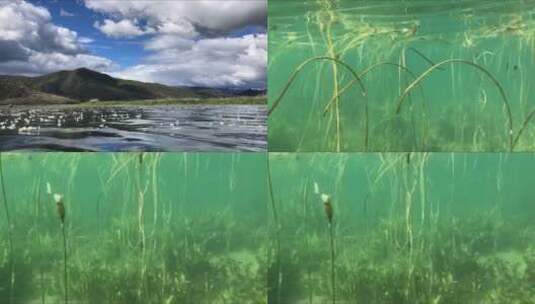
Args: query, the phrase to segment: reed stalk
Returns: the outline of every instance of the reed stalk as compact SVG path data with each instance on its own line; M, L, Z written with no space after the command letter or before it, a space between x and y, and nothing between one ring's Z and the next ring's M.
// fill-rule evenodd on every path
M54 198L56 202L56 207L61 229L63 241L63 250L64 258L63 256L64 268L63 278L64 280L64 303L67 304L68 302L68 263L67 242L67 238L65 228L65 223L66 213L65 206L63 202L62 196L58 194L54 194Z
M332 303L335 304L336 302L336 288L335 265L335 245L334 240L333 221L334 211L329 197L325 195L324 198L322 194L322 198L324 206L324 210L328 224L329 233L330 247L330 260L331 264L330 267L332 298Z
M333 227L332 223L329 223L329 229L330 243L331 263L331 278L332 298L332 303L335 304L336 302L336 283L335 278L336 280L335 273L335 251L334 236Z
M268 187L272 212L273 219L275 223L275 232L276 250L275 254L276 256L277 282L277 303L281 303L281 297L282 275L281 262L280 258L281 250L281 245L280 232L281 228L279 220L279 217L274 197L272 181L270 166L269 158L269 154L266 154L267 177Z
M312 261L313 261L310 249L309 229L309 225L308 214L309 213L307 203L308 205L308 188L309 180L307 180L304 185L303 194L303 211L304 225L303 232L305 239L305 248L308 253L308 258L306 270L307 276L308 303L311 304L313 295L311 286L312 284L312 270L310 266Z
M138 229L140 237L141 256L140 263L141 264L140 271L140 284L138 292L141 299L146 285L145 282L145 276L147 268L146 261L146 245L145 222L145 194L147 190L148 184L145 184L144 189L141 185L144 171L144 153L142 152L138 154L139 167L139 171L137 175L136 182L137 189L138 203Z
M331 66L332 67L333 87L333 94L335 102L336 133L336 152L340 152L341 146L341 132L339 100L338 95L339 86L338 73L338 69L337 65L334 61ZM334 21L334 14L331 8L331 3L326 2L328 11L329 19L326 26L325 35L325 39L327 43L328 52L328 56L332 58L337 58L335 51L331 32L332 24Z
M67 304L68 302L68 272L67 268L68 262L67 257L68 259L67 248L67 239L65 229L65 225L62 221L61 226L62 234L63 238L63 242L64 260L64 303Z
M36 237L38 241L38 247L42 252L40 255L41 261L39 264L39 281L40 289L41 303L44 304L45 302L45 291L43 261L46 261L44 251L42 251L43 246L42 243L42 239L38 232L35 237ZM41 177L39 177L36 186L36 212L35 214L36 218L41 218L40 216L42 212L41 199ZM40 221L36 221L35 224L36 230L39 231L39 225Z
M15 274L14 256L13 237L13 228L10 215L9 206L7 199L3 170L2 154L0 151L0 182L2 189L2 195L6 217L7 226L8 226L7 232L9 248L9 260L11 277L10 278L10 290L8 303L14 303L14 296Z
M533 109L526 117L521 127L517 133L513 141L512 148L511 150L513 150L517 144L520 138L520 137L525 130L529 124L529 123L535 115L535 109Z

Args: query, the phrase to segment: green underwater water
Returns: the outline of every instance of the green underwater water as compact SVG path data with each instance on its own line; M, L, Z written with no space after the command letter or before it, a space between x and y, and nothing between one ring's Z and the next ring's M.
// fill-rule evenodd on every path
M421 151L469 152L478 151L532 151L535 147L535 127L531 121L535 113L535 86L531 85L535 67L535 2L523 0L495 1L365 1L343 0L290 1L272 0L269 4L269 25L268 92L270 109L268 138L270 151L288 152L299 151L343 151L347 152L364 151L392 152Z
M269 161L272 188L270 266L268 272L268 303L535 303L535 215L535 154L415 153L351 154L309 153L295 154L271 153ZM327 216L326 199L333 210L331 226Z
M1 153L1 170L0 303L64 303L66 293L69 303L331 303L334 294L336 303L533 303L535 299L535 191L535 155L527 153L350 153L271 153L268 160L265 153L97 153ZM65 207L64 226L61 220L58 201Z
M0 303L65 303L65 281L67 281L67 303L266 303L265 276L267 265L267 220L266 153L130 153L126 154L90 153L2 153L1 158L3 181L0 212ZM54 194L60 194L65 210L65 225L61 224ZM65 255L61 227L65 228L67 258L65 279Z

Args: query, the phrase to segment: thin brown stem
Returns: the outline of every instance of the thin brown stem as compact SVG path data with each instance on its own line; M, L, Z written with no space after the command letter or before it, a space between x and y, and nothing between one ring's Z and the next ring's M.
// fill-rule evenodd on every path
M331 278L332 298L332 303L335 304L336 302L336 283L335 278L336 280L335 273L335 250L334 239L333 224L329 223L330 242L331 260Z
M275 253L276 257L277 285L277 303L281 303L281 298L282 276L282 266L280 258L281 250L281 246L280 231L281 229L278 214L274 197L273 187L272 182L270 165L269 160L269 154L266 154L266 164L267 176L268 188L273 218L275 226L275 233L276 251Z
M512 147L512 151L515 147L520 137L524 131L527 127L532 118L535 116L535 109L533 109L526 117L521 127L515 137L513 141Z
M61 225L62 234L63 238L64 260L64 303L67 304L68 302L68 272L67 268L68 262L67 257L67 239L65 229L65 223L62 222Z

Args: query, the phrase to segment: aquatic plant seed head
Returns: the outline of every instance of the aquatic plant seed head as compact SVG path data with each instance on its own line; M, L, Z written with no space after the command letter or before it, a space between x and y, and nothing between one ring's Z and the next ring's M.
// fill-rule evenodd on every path
M52 193L51 186L49 182L46 183L47 193L48 195L52 195Z
M329 224L330 225L332 224L333 214L334 214L332 205L330 201L331 200L326 200L328 201L324 201L323 206L324 204L324 211Z
M58 216L62 224L64 224L65 220L65 207L61 199L58 201L56 201L56 207Z
M317 182L314 182L314 192L317 196L318 195L320 194L319 190L319 186L318 186Z
M54 193L54 200L56 203L60 203L62 200L63 196L60 194Z
M328 194L322 193L321 195L321 199L323 203L328 203L330 200L330 196Z

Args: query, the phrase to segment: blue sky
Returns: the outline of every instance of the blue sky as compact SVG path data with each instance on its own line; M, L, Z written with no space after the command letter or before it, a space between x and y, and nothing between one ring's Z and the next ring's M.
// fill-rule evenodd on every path
M232 1L209 0L185 1L150 1L56 0L23 0L8 2L0 2L0 74L38 75L64 69L70 69L83 66L124 78L175 85L213 86L220 87L265 88L267 58L266 11L266 0Z
M105 57L120 65L123 69L140 62L143 57L148 54L143 47L143 42L146 38L140 37L129 39L112 39L108 37L92 25L95 21L104 19L106 16L102 13L89 10L81 1L63 0L51 1L33 0L27 2L46 7L49 11L55 24L62 26L75 31L81 36L93 39L93 43L87 45L87 47L93 54ZM61 16L62 10L68 14L73 14L73 16Z

